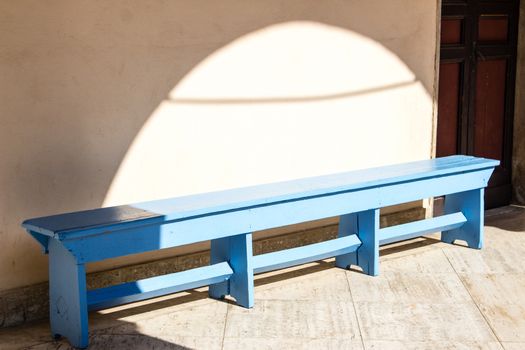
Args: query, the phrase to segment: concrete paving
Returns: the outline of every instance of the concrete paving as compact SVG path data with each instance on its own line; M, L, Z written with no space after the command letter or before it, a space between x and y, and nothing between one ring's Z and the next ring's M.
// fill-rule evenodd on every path
M90 314L90 349L388 349L525 349L525 208L511 206L486 212L486 247L481 251L439 242L439 235L432 235L383 247L381 251L380 277L369 277L357 271L346 271L334 267L332 259L256 276L255 307L249 310L236 306L232 301L218 301L207 298L207 289L203 288ZM67 341L50 341L48 322L43 321L18 327L0 330L0 349L69 349Z

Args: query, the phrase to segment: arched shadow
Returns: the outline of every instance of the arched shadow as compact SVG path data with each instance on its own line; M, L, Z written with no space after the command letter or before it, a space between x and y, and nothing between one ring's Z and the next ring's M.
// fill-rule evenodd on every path
M380 44L358 33L319 22L297 21L270 25L236 39L210 55L191 70L169 93L169 97L158 106L138 133L121 163L105 198L104 205L121 204L156 198L163 198L348 170L356 166L374 165L389 159L388 154L406 154L417 153L407 140L423 134L417 129L431 129L430 119L415 117L399 101L412 98L415 105L421 103L430 106L431 102L421 83L399 58ZM334 149L351 149L357 146L369 149L376 157L359 152L349 152L346 158L338 157ZM293 53L301 55L301 64L295 70L293 61ZM272 57L283 51L283 58L267 60L265 55ZM396 133L390 132L406 124L411 126ZM410 157L427 157L423 146L420 153ZM374 144L388 144L388 151L379 148ZM320 57L306 58L315 55L319 45ZM286 51L288 45L294 45L293 49Z

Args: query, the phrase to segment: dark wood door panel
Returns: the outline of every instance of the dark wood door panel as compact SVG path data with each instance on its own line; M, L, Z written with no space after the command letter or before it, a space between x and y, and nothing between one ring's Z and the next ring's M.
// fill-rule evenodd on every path
M450 18L446 18L441 21L441 45L460 44L463 42L462 38L464 19L460 17L461 18L457 18L454 17Z
M485 15L481 14L478 19L478 41L488 43L506 43L508 39L508 32L509 20L508 15L504 14L497 14Z
M460 108L459 91L461 83L461 78L462 64L459 62L454 62L450 63L440 63L440 78L438 108L440 121L437 126L437 145L436 156L441 157L458 154L458 133L459 129L458 120Z
M503 143L504 131L506 71L507 63L505 59L483 60L477 63L475 92L474 131L474 146L473 155L482 157L503 160Z
M441 54L436 156L448 155L453 152L497 159L501 160L501 165L495 170L486 192L486 202L488 208L509 204L511 195L511 179L512 119L514 108L514 91L519 0L484 0L442 0Z

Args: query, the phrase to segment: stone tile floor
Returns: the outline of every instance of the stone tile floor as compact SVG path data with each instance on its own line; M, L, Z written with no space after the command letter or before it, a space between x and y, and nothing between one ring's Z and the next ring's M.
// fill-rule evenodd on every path
M351 349L525 349L525 208L510 206L486 212L485 247L482 251L441 243L437 234L383 247L381 253L380 276L373 278L354 271L346 271L333 267L333 259L256 276L255 307L249 310L236 306L233 302L208 299L204 288L90 314L90 349ZM69 349L67 341L50 341L47 321L0 330L0 349Z

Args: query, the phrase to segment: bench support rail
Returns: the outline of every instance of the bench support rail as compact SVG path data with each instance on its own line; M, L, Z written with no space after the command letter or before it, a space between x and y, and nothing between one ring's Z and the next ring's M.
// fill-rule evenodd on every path
M87 291L87 300L89 310L101 309L164 295L226 281L233 275L233 270L227 262L220 263L211 265L145 279L113 286Z
M303 246L254 256L253 264L255 273L260 273L302 264L356 251L356 250L362 243L356 235L352 235Z
M209 294L211 298L221 299L228 295L230 295L236 299L237 304L247 308L253 307L254 303L253 257L252 242L252 233L247 233L213 240L211 241L210 264L216 264L220 262L228 261L233 271L233 273L229 280L219 283L211 284L209 288Z
M352 265L356 265L362 268L363 272L369 275L376 276L379 272L378 266L379 262L379 252L378 248L379 244L378 236L379 226L379 209L373 209L365 211L344 215L340 217L338 236L341 237L357 234L362 243L360 247L356 251L336 257L336 266L347 269Z
M452 243L456 240L464 240L470 248L481 249L483 245L484 207L484 188L462 192L451 194L445 196L444 211L447 214L460 211L463 213L467 221L461 227L443 231L441 237L442 242Z
M379 230L379 241L380 245L386 244L409 239L433 232L443 231L457 229L468 221L461 211L456 213L448 214L430 219L420 220L404 224L389 227Z

